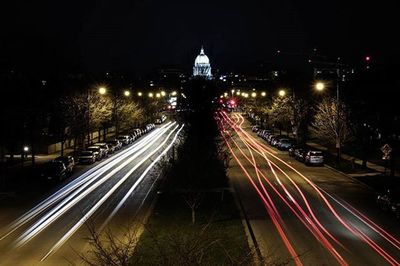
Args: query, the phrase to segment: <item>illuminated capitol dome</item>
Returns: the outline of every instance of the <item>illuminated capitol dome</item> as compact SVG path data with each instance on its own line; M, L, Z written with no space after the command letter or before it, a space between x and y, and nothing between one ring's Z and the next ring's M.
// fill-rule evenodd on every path
M202 47L199 55L196 57L193 69L193 76L198 77L202 77L207 79L211 79L212 78L210 62L209 63L209 59L205 53L203 47Z

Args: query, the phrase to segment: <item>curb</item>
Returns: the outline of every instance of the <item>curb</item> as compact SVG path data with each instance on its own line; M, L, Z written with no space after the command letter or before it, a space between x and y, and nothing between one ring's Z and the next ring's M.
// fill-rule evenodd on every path
M240 196L237 192L236 186L231 182L230 181L230 186L233 192L232 194L236 205L239 211L241 219L242 224L248 241L247 241L251 249L255 248L253 249L257 252L254 255L254 260L256 263L256 265L260 265L258 264L263 261L263 256L260 249L250 222L244 209Z

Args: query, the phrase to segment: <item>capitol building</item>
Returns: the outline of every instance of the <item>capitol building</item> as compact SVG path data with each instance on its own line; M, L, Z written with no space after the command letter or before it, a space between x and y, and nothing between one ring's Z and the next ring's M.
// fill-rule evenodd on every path
M195 77L199 77L207 79L212 79L211 67L209 59L205 53L203 47L201 47L200 53L196 58L194 63L193 72L193 76Z

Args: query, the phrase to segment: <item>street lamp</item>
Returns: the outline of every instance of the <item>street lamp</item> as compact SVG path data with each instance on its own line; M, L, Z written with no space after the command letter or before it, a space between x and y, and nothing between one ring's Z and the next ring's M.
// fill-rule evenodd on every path
M240 93L242 92L238 91L237 90L236 95L240 96L242 94Z
M156 93L156 97L159 98L161 97L161 93Z
M99 94L103 95L106 94L107 90L105 87L100 87L98 90Z
M151 98L155 97L153 96L155 95L151 92L147 95Z
M316 90L319 91L323 91L325 88L325 84L322 82L317 82L315 85Z
M129 90L125 90L124 92L124 96L129 97L130 95L130 91Z
M174 96L178 95L177 94L177 92L176 91L172 91L171 95Z
M24 146L23 149L24 152L28 152L29 151L29 147L28 146Z
M140 97L143 95L142 92L138 92L137 96L138 95Z
M278 94L280 97L284 97L286 95L286 91L282 89L280 90L279 90Z
M252 98L256 98L257 97L257 93L256 92L252 92L251 95Z
M161 96L163 96L163 98L166 94L166 92L165 91L161 91Z
M261 96L264 97L266 96L266 92L261 92Z

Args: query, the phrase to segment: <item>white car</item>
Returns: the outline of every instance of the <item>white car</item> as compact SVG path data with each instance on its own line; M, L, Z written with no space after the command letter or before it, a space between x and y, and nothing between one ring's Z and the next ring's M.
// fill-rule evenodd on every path
M324 157L322 152L321 151L317 151L313 150L315 151L308 151L305 157L304 163L307 165L322 165L324 162Z

